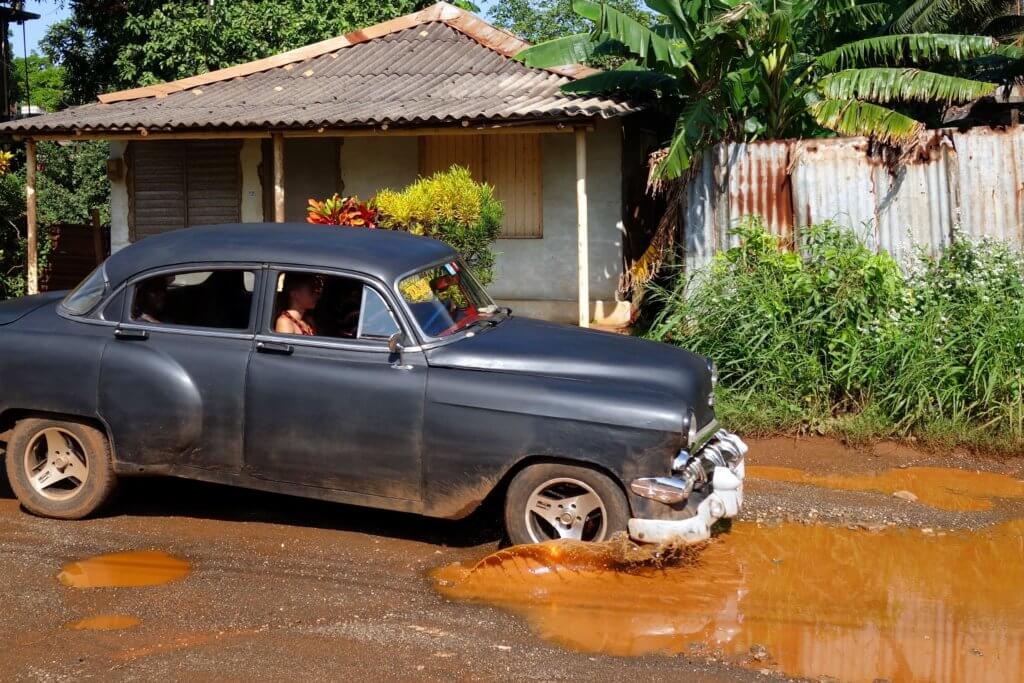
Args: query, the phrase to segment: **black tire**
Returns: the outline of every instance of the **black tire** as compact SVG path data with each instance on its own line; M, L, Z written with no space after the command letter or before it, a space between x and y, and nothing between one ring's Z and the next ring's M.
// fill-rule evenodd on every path
M117 482L108 440L101 431L82 423L70 421L34 418L27 418L18 422L7 445L6 468L10 485L16 496L26 510L40 516L61 519L82 519L94 513L110 500ZM67 447L61 454L68 459L73 457L86 465L84 481L71 477L50 486L45 494L39 491L30 479L32 462L47 453L46 434L53 434L55 429ZM48 465L47 460L37 465L42 469Z
M553 523L538 512L527 511L534 494L545 494L546 500L553 500L552 495L564 497L545 509L566 519L574 518L572 529L579 525L579 540L592 541L606 541L616 533L626 531L630 514L627 497L618 483L603 473L587 467L555 463L546 463L530 466L517 473L510 483L506 494L504 514L507 533L512 544L529 544L562 538L576 538L561 520ZM578 510L560 507L562 502L574 500L589 493L594 493L600 502L603 524L597 522L593 510L585 520L574 513Z

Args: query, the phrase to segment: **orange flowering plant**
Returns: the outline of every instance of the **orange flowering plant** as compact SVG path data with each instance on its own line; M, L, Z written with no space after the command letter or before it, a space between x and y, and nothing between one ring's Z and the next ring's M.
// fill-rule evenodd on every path
M317 224L377 228L377 211L359 200L357 196L343 197L335 194L321 202L311 198L308 200L307 217L307 222Z
M9 172L11 167L11 163L13 159L13 153L5 151L0 151L0 176L2 176Z

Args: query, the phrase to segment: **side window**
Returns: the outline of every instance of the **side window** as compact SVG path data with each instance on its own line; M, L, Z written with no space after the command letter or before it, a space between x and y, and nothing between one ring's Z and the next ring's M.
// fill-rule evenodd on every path
M238 270L214 270L210 271L191 271L150 277L135 284L130 315L133 321L154 324L239 330L249 329L255 276L252 271Z
M362 308L358 334L359 338L386 339L400 331L399 327L390 309L377 291L369 286L364 286Z
M285 272L278 275L272 327L276 333L333 338L378 340L387 338L400 329L389 307L376 291L359 280L340 276L302 272Z

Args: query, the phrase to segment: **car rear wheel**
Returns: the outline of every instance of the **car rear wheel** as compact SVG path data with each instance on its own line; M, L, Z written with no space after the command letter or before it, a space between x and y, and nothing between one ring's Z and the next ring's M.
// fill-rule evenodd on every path
M623 491L611 478L600 472L584 467L551 463L530 466L517 474L510 483L505 502L505 523L510 540L515 544L539 543L551 540L567 539L598 542L607 540L616 533L626 530L629 517L628 501Z
M109 500L117 483L108 442L104 434L91 426L70 421L30 418L19 421L8 444L6 458L6 469L12 489L26 510L41 516L63 519L81 519L93 513Z

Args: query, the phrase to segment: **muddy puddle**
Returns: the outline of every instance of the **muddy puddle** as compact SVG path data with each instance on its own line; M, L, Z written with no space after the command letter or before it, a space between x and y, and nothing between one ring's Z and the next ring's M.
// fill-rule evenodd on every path
M107 614L90 617L67 624L67 628L74 630L105 631L129 629L139 625L140 619L126 615Z
M100 555L67 564L57 577L62 584L76 588L135 587L160 585L183 579L191 572L190 562L156 550L144 550Z
M1024 482L1005 475L987 472L978 472L936 467L910 467L903 469L891 469L875 474L841 475L815 475L799 469L787 467L748 465L747 476L756 479L804 483L832 489L856 491L873 491L890 494L900 491L910 491L920 502L937 508L954 511L979 511L991 509L995 498L1024 498Z
M471 569L455 563L431 574L439 591L449 598L491 603L523 616L537 634L569 649L628 657L654 653L706 656L715 653L759 669L767 667L802 677L833 676L845 681L914 680L1006 681L1024 679L1024 521L1013 521L978 534L952 533L941 537L903 528L874 533L830 527L789 524L765 528L737 522L731 532L677 559L671 566L627 562L609 545L556 544L516 547L490 555Z

